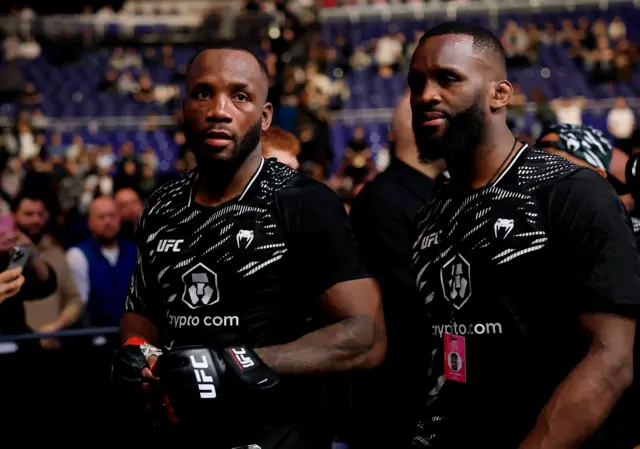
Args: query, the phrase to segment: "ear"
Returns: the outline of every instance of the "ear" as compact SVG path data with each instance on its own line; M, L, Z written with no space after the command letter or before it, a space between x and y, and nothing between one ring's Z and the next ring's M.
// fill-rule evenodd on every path
M263 132L267 130L270 126L272 121L273 111L273 107L271 103L267 102L266 102L263 107L262 112L262 130Z
M490 105L492 112L505 108L508 104L512 95L513 91L513 87L511 83L507 80L503 80L498 82L494 85L492 98L490 100Z

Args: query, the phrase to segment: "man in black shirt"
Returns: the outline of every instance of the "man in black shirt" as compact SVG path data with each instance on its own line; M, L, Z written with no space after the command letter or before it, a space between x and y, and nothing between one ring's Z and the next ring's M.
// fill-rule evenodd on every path
M422 163L418 160L418 153L411 125L411 110L408 92L401 99L394 112L392 127L396 151L388 168L363 188L353 202L350 217L354 231L370 269L380 284L388 338L388 349L385 363L374 373L366 372L355 385L354 415L359 430L349 446L368 448L376 444L380 447L391 447L400 442L410 430L410 417L414 415L416 403L408 398L415 395L419 382L416 376L407 376L403 368L406 362L424 342L415 335L425 327L418 319L420 309L415 282L411 273L411 249L415 226L414 217L418 210L429 198L436 179L444 170L444 162ZM379 412L383 409L395 411L391 414Z
M409 76L414 131L422 159L445 158L451 179L437 186L429 203L417 215L417 237L413 246L416 283L436 342L427 376L429 390L412 445L444 449L486 447L520 449L577 447L601 426L619 397L632 382L634 325L640 301L640 261L624 207L606 180L591 171L555 155L536 150L516 141L506 125L506 107L513 89L506 79L504 52L499 41L489 32L479 27L455 22L439 25L426 32L412 58ZM458 354L456 370L449 365L453 353Z
M260 362L278 373L281 381L270 392L242 392L223 414L200 416L208 428L204 434L192 425L186 438L193 440L211 438L212 447L226 448L256 444L260 449L322 447L329 443L311 430L324 424L309 417L321 407L314 395L314 375L373 367L381 363L387 346L378 284L366 273L343 206L328 188L271 159L261 157L260 136L270 125L273 107L267 102L268 78L266 67L250 50L234 46L220 46L199 52L189 65L184 113L188 142L197 158L198 168L154 192L143 212L138 232L139 257L121 326L122 338L131 346L139 345L149 367L153 367L157 354L193 345L217 349L242 345L254 349ZM145 367L142 374L151 381L154 375ZM178 425L191 426L180 418L177 406Z

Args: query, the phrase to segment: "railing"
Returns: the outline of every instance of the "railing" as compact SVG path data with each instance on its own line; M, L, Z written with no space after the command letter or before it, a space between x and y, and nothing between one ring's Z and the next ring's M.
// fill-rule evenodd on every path
M474 0L470 2L458 3L454 1L431 0L422 3L410 4L395 4L361 5L338 8L327 8L320 11L320 21L345 20L354 21L370 19L391 20L391 19L410 18L423 19L429 17L446 17L452 20L461 15L488 13L493 17L497 17L498 12L513 11L537 12L543 10L562 10L571 11L581 7L595 7L605 10L612 4L631 4L640 7L640 0L570 0L566 1L558 0Z

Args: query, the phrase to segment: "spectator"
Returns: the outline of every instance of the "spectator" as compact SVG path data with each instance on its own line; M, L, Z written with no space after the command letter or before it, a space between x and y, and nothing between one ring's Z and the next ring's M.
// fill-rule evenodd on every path
M159 159L157 154L154 149L150 147L146 147L143 151L140 157L140 161L142 165L150 167L153 173L157 171L159 164Z
M388 78L393 74L393 68L397 67L402 62L403 52L403 42L396 36L386 35L379 38L376 44L374 58L378 67L378 72L381 77Z
M118 84L119 84L117 72L114 70L108 70L104 78L99 85L98 90L108 93L116 93L118 90Z
M41 131L50 126L50 120L46 117L45 117L40 109L33 109L31 116L31 124L34 130Z
M66 213L78 207L78 202L84 191L85 177L86 173L82 172L77 162L72 159L67 159L65 163L65 174L60 182L58 192L58 199L62 211Z
M610 47L609 38L605 35L598 37L596 42L597 48L589 53L588 60L592 68L592 76L594 81L601 83L610 82L614 80L616 74L615 69L614 52Z
M18 52L19 58L27 60L33 60L38 58L41 54L41 48L39 43L35 40L33 36L27 36L23 42L20 45Z
M138 84L133 77L130 72L124 72L118 77L117 84L117 92L122 95L131 94L129 93L135 92L138 88Z
M39 156L40 152L40 148L36 145L35 137L32 132L30 127L25 123L19 123L17 126L18 138L20 149L20 157L23 161L27 161L35 157Z
M127 188L124 188L117 191L115 196L115 200L118 207L118 211L121 218L121 229L120 236L131 241L135 241L135 234L140 217L144 207L142 200L135 190Z
M363 69L367 67L371 64L371 58L368 54L363 46L357 46L352 56L349 61L351 66L356 69Z
M535 106L535 120L533 134L536 138L539 136L542 130L550 126L557 121L556 115L552 108L549 100L542 92L539 88L534 88L532 91L532 100Z
M59 132L55 132L51 137L50 143L47 147L47 156L51 158L66 158L68 151L68 147L62 144L62 137Z
M266 132L263 132L261 141L262 147L262 153L264 157L277 159L280 162L296 170L300 167L297 157L300 153L300 141L291 133L276 127L271 126Z
M612 21L609 25L608 30L608 34L610 38L614 41L618 41L626 39L626 25L622 20L620 16L615 16Z
M149 103L154 101L154 87L151 78L148 74L143 74L140 78L138 84L138 89L133 95L134 100L141 103Z
M141 170L140 175L137 182L137 186L139 191L145 200L156 190L157 184L156 174L150 166L143 166Z
M76 286L83 301L87 306L92 326L118 326L124 309L124 305L129 286L129 281L136 263L136 248L134 243L119 237L121 221L115 201L111 198L103 196L95 199L90 206L88 214L88 226L92 235L67 251L67 258Z
M23 167L20 159L16 157L13 157L9 159L0 179L1 190L7 198L13 201L18 195L24 179L26 175L26 172Z
M582 112L586 104L586 99L583 97L572 97L570 98L559 98L551 101L551 107L557 118L558 122L563 124L580 125L582 124Z
M38 104L42 102L42 96L37 91L35 85L31 83L27 83L24 88L24 92L21 99L22 104L27 105L31 105Z
M607 116L607 128L610 134L618 140L618 145L624 152L631 153L631 138L636 126L636 119L633 111L628 107L624 98L622 97L618 97L614 108L610 110Z
M19 292L12 289L14 295L3 300L0 304L0 334L22 334L31 332L26 323L23 302L47 297L55 291L57 283L55 274L51 268L41 257L38 251L30 250L27 263L21 273L14 273L14 279L22 274L24 278L24 284ZM2 230L0 234L0 265L5 267L9 265L11 251L17 246L33 247L33 242L24 234L18 231L12 231ZM23 345L27 348L34 348L30 341Z
M525 29L520 27L515 21L511 20L506 23L505 29L501 38L507 57L507 62L510 67L521 67L528 66L530 62L528 55L530 47L530 40Z
M85 147L83 138L79 135L74 135L72 138L72 143L67 147L66 158L73 160L77 160L81 154L85 151Z
M41 301L25 303L26 319L31 329L45 333L55 332L72 326L79 318L83 309L83 304L75 285L63 251L55 242L52 236L46 232L45 226L49 218L49 214L43 201L37 196L26 193L20 196L14 204L13 216L16 228L29 237L39 252L42 259L50 265L55 273L57 280L57 287L54 293ZM58 348L59 342L54 339L43 339L39 342L46 349Z

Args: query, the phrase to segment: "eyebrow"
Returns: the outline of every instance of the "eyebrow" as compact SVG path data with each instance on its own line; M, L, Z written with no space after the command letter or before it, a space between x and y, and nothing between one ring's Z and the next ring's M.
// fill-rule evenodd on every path
M233 91L243 90L254 91L253 87L248 82L242 81L232 81L227 84ZM199 88L212 88L212 82L206 81L200 81L195 83L190 89L190 91Z

